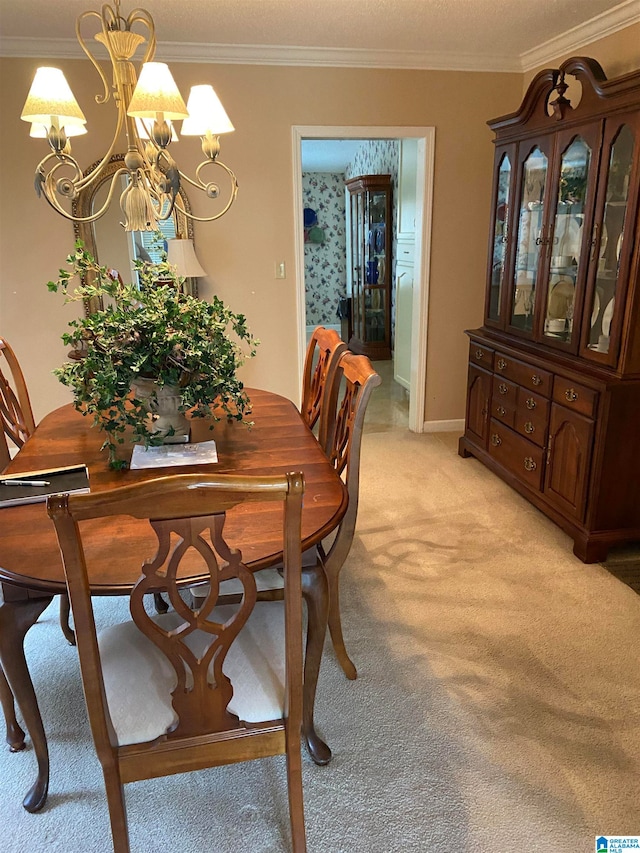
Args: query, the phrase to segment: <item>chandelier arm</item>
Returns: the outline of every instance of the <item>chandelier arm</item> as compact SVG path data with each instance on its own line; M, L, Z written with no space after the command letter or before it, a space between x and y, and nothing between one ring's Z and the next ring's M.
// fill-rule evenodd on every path
M102 69L88 47L81 32L81 24L83 20L92 17L96 17L101 21L104 31L104 20L100 14L94 10L84 12L79 15L76 21L76 36L82 49L89 59L98 73L102 81L104 90L104 95L95 95L95 99L98 104L105 104L110 98L109 83Z
M227 171L232 178L232 189L228 200L224 208L216 214L210 217L202 217L196 216L184 208L177 199L174 204L175 208L189 220L201 222L211 222L216 220L225 214L229 210L236 198L238 190L238 185L234 173L222 163L217 163ZM187 182L204 192L203 187L186 177Z
M148 43L142 63L149 61L154 58L156 47L155 24L149 12L139 7L130 13L126 21L126 25L127 29L131 29L131 25L137 21L145 25L148 31Z
M210 165L216 165L223 169L229 176L232 184L234 197L238 189L238 183L234 172L221 161L216 159L215 161L211 160L207 160L200 163L196 169L196 180L179 170L180 180L186 182L197 189L206 193L208 187L212 186L212 182L207 183L201 180L200 173L203 168Z
M48 173L46 181L42 188L44 197L47 201L55 210L66 218L75 222L80 222L87 223L94 222L105 214L110 204L117 187L117 180L120 175L128 173L128 170L124 167L120 168L112 175L110 187L104 205L95 213L85 217L80 217L65 210L58 202L53 184L53 179L50 178L58 167L65 164L59 163Z
M93 184L101 175L103 170L109 162L114 151L120 135L123 124L123 111L119 109L116 127L112 141L106 153L98 164L90 172L86 174L75 184L77 192Z

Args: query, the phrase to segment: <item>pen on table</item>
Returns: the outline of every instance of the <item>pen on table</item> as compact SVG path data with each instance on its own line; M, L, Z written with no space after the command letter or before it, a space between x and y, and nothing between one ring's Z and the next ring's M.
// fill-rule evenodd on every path
M42 480L32 480L10 479L5 480L0 480L0 484L10 486L25 486L42 487L50 485L50 481Z

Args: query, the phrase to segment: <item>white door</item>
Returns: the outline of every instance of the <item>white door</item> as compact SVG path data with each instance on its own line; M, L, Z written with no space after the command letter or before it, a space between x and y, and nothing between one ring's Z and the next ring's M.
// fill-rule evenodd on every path
M395 300L394 369L394 379L408 391L411 391L411 337L413 302L414 268L413 253L410 260L403 259L402 250L402 244L398 244L398 258L396 262Z
M397 217L397 251L395 279L394 361L394 380L411 392L412 323L415 271L414 263L416 238L418 138L407 138L400 141Z

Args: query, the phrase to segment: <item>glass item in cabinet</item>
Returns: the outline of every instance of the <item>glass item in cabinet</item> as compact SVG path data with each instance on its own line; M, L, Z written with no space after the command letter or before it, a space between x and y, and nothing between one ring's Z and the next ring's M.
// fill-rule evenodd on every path
M609 353L611 336L610 336L619 272L620 257L624 236L630 187L629 183L634 154L634 136L630 126L623 125L615 138L611 147L602 224L599 230L597 223L594 229L594 243L598 248L598 259L596 277L591 310L591 324L588 347L595 352Z
M509 156L505 154L500 164L498 172L498 184L495 204L494 219L495 224L488 313L490 319L499 320L500 315L506 263L508 215L509 190L512 170Z
M528 331L532 331L532 319L535 306L535 295L541 246L543 245L543 201L545 193L548 163L547 156L536 146L524 162L518 219L517 248L515 271L515 289L511 312L511 326Z

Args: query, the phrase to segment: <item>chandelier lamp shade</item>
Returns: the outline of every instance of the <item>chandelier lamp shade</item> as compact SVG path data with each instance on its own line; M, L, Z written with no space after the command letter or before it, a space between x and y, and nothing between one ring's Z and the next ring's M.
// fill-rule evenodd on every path
M126 18L120 14L120 0L114 0L115 6L103 5L100 11L87 11L80 14L76 23L76 34L80 45L101 78L103 90L95 99L99 105L113 99L117 112L114 133L107 151L95 167L84 173L71 152L70 138L87 132L85 116L60 69L45 66L37 70L21 115L31 125L30 136L47 139L50 151L36 167L35 188L59 214L73 221L92 222L104 215L126 175L125 187L119 197L126 231L157 231L159 221L170 218L176 208L187 218L205 222L216 220L228 211L236 198L238 185L233 171L219 160L221 134L235 130L212 86L193 85L186 105L167 65L153 60L156 44L154 20L146 10L137 8ZM122 167L110 176L110 184L104 205L87 216L79 217L72 212L72 204L82 190L99 183L124 133L126 151ZM181 171L169 151L169 145L180 136L200 136L204 158L191 178ZM220 199L209 216L196 216L182 206L179 189L186 184L202 192L208 200ZM90 49L85 33L92 22L95 42L107 49L113 79L110 84L98 59ZM220 184L209 178L221 175L228 191L221 197ZM139 72L134 64L134 54L140 49ZM175 127L182 120L181 130Z

